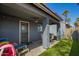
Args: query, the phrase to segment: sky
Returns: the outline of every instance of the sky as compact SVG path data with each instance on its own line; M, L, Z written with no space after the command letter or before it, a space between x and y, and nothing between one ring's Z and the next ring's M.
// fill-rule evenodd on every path
M70 23L73 27L73 23L77 20L75 19L79 18L79 5L78 5L74 3L49 3L47 4L46 4L48 8L49 8L53 11L57 13L57 14L63 18L62 13L65 11L63 10L68 10L69 11L68 18L71 18L71 22Z

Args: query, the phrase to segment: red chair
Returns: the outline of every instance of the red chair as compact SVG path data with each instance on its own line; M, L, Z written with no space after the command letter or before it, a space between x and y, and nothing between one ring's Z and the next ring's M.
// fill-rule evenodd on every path
M3 44L0 48L2 51L0 55L3 56L16 56L16 51L13 45L14 44L9 44L11 43L4 45Z

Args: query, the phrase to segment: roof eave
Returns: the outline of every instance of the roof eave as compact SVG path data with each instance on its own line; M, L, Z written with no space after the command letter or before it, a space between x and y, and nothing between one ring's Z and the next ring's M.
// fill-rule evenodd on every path
M45 5L43 3L39 4L37 3L33 3L33 5L34 5L41 9L53 17L54 17L58 20L61 21L59 20L64 20L62 18L52 11Z

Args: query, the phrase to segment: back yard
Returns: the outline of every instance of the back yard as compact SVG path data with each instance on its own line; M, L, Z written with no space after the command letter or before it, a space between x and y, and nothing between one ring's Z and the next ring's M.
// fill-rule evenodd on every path
M46 51L39 55L42 56L67 56L72 55L70 56L75 55L79 55L79 51L78 50L79 48L75 48L75 47L79 46L77 44L77 42L74 43L74 41L69 39L64 39L60 40L60 42L56 44L56 45L51 48L47 49ZM76 46L76 45L77 45L77 46Z

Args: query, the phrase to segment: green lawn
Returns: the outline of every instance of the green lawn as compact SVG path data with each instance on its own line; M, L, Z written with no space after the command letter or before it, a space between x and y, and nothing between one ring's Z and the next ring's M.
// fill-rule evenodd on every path
M69 39L61 39L63 40L59 40L61 41L57 43L57 44L43 52L43 53L39 55L42 56L69 56L71 50L72 44L73 41ZM78 52L78 54L79 54L79 53Z

